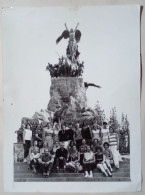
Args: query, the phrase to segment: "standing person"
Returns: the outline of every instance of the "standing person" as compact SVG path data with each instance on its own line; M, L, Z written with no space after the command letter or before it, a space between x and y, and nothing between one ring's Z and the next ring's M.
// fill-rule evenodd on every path
M54 132L50 123L47 123L47 127L45 128L44 129L43 134L43 138L44 142L46 142L47 143L49 152L52 151L53 147L53 140Z
M74 130L72 129L72 125L71 122L68 126L68 131L67 129L68 136L68 140L73 141L74 141Z
M44 147L43 146L43 128L42 130L41 126L38 126L35 131L34 133L34 137L33 137L35 142L36 141L37 141L39 149L40 148Z
M65 170L66 168L66 164L68 157L68 153L67 149L64 148L64 143L62 143L61 142L60 147L61 148L57 149L56 153L56 157L55 155L56 159L57 169L59 173L59 169L62 168Z
M24 131L25 127L25 124L22 123L20 128L18 128L20 129L14 132L17 133L17 143L24 143L23 136Z
M28 123L25 130L24 128L23 138L24 136L23 141L24 139L24 162L27 162L27 157L29 153L29 149L31 145L32 139L32 131L30 130L30 126Z
M67 165L67 169L68 168L75 171L76 172L78 172L82 170L82 168L80 164L80 156L78 151L77 150L76 146L74 144L73 149L72 153L69 155L69 157L70 161L65 165Z
M89 145L90 146L92 142L92 133L90 128L89 125L87 125L84 121L82 129L82 136L84 140L85 138L87 145Z
M53 130L54 128L54 134L53 139L54 143L57 141L59 141L58 134L60 130L60 127L58 123L55 123L54 126Z
M109 128L107 126L107 122L104 121L103 124L102 131L101 129L102 133L102 144L104 144L104 142L109 142L108 138L109 134Z
M101 130L102 130L101 126L100 126L96 124L95 125L94 123L92 132L93 136L93 139L97 139L100 143L101 145L102 142L103 134Z
M68 147L69 142L68 141L68 134L66 128L66 127L63 123L61 126L61 129L58 134L59 142L63 142L65 148L67 149Z
M119 148L119 141L118 136L115 132L113 128L113 127L110 126L109 129L109 136L108 136L110 148L111 152L112 152L114 164L117 169L119 169L119 150L118 152Z
M81 128L79 128L79 123L76 123L75 128L75 132L74 137L76 144L77 149L79 152L79 149L82 143L82 135Z
M101 147L98 147L96 150L96 156L95 154L96 160L97 168L101 170L103 174L104 172L105 176L109 176L112 177L112 173L111 173L106 165L105 160L105 156L104 155Z
M87 146L87 152L84 153L84 157L83 161L85 173L85 177L93 177L93 173L92 172L94 168L95 164L95 156L93 152L91 150L90 146Z
M52 168L54 159L52 155L50 153L48 149L46 149L45 148L44 153L39 160L39 162L41 165L41 169L43 173L43 176L49 176L50 173Z
M85 139L82 139L82 144L79 149L80 152L80 150L84 152L84 153L87 152L87 148L88 144L87 146L86 141Z
M30 154L30 164L29 165L32 170L33 167L33 173L35 173L36 175L37 171L38 167L39 169L39 164L38 159L40 158L40 154L37 148L35 148Z

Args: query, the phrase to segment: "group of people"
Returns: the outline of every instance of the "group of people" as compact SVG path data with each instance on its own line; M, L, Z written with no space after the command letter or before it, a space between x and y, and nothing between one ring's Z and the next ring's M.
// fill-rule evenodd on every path
M40 124L36 125L22 124L21 129L23 133L24 155L24 162L29 163L29 167L33 170L34 174L41 170L44 176L48 176L53 169L57 169L58 173L62 168L64 171L69 170L76 172L85 172L84 177L93 177L93 170L96 168L100 170L106 176L112 176L113 169L119 169L119 150L118 152L119 144L119 140L117 134L111 126L108 127L107 122L104 122L102 127L95 124L91 126L85 123L81 124L80 123L72 124L60 124L56 123L55 122L53 126L50 121L45 127Z
M59 60L58 64L51 65L53 64L48 63L48 67L47 65L46 70L49 70L51 78L64 77L77 77L82 76L83 71L84 67L84 62L80 63L77 60L76 62L74 65L67 63L69 62L65 59L67 58L62 57L63 58L59 58Z

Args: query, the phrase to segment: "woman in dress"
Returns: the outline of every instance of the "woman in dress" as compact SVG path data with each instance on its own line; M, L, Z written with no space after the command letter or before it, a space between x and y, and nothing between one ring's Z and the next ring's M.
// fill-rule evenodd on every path
M45 127L43 133L44 131L43 135L43 139L45 143L46 141L48 148L49 152L52 151L53 147L53 142L54 144L53 140L54 132L51 124L49 123L47 123L47 127Z
M93 139L97 139L100 143L101 145L103 136L101 129L102 130L101 126L97 125L98 124L94 124L92 132L93 136Z
M56 124L55 122L54 126L53 130L54 128L54 132L53 141L55 142L59 140L58 135L60 128L59 124L57 122Z
M70 141L68 148L69 155L71 155L73 152L73 146L75 145L74 141Z
M109 128L107 126L107 122L103 122L103 126L101 132L102 130L102 144L106 143L104 142L109 142L108 138L109 134Z

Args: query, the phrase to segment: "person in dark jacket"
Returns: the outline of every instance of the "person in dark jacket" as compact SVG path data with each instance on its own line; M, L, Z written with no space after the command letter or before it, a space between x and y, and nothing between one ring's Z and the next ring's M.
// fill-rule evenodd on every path
M57 169L59 173L59 169L62 168L64 171L66 168L66 164L68 157L68 153L67 149L64 148L64 144L62 143L61 142L60 147L61 148L57 149L56 154L56 159Z
M81 133L82 131L82 136L84 140L85 138L87 145L89 145L90 146L92 142L92 133L90 128L89 125L88 125L84 123L82 129Z

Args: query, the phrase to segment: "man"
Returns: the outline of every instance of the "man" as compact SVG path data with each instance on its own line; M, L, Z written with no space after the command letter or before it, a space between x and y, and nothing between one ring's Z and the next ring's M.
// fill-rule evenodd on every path
M56 162L58 173L59 171L59 169L62 168L65 170L66 168L66 164L68 156L68 151L64 148L64 144L62 143L61 142L60 147L61 148L57 149L56 154Z
M68 136L68 140L74 141L74 129L73 131L72 126L73 125L69 124L67 132Z
M27 162L27 157L29 153L29 150L31 146L32 138L32 131L30 130L30 126L31 125L27 124L27 128L25 129L24 130L23 136L24 144L24 162Z
M53 156L52 156L47 148L44 150L44 153L39 160L39 162L41 165L41 169L43 173L43 176L49 176L51 170L53 165L54 160Z
M66 126L62 124L61 126L61 130L59 131L58 136L59 142L63 142L64 147L67 149L69 143L68 140L68 134L66 128Z

